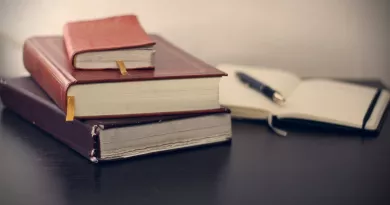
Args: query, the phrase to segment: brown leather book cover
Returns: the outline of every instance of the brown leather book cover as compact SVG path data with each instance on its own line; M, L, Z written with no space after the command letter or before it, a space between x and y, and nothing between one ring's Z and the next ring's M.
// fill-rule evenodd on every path
M20 77L2 80L0 84L0 96L2 101L5 106L26 120L30 122L70 147L85 157L95 162L99 160L99 132L95 132L96 127L103 127L107 129L153 123L171 120L176 120L193 117L207 115L222 113L227 113L230 111L224 108L220 110L201 114L187 114L173 115L142 117L135 117L111 119L77 120L66 122L64 120L65 115L63 111L59 109L40 87L35 83L31 77Z
M156 45L154 40L144 31L138 20L137 16L133 15L122 15L120 16L116 16L104 18L69 22L64 25L63 36L65 45L70 62L74 63L74 58L77 54L90 51L103 51L119 49L125 49Z
M69 87L75 84L100 83L111 82L136 81L172 79L197 78L208 77L221 77L227 74L185 52L158 35L149 35L151 39L156 42L155 69L143 70L128 70L128 75L123 75L119 72L111 70L78 70L73 68L66 54L63 38L60 36L47 36L31 37L25 41L23 51L23 61L26 68L35 80L64 112L66 111L66 103L67 91ZM204 112L202 111L193 111L196 112Z

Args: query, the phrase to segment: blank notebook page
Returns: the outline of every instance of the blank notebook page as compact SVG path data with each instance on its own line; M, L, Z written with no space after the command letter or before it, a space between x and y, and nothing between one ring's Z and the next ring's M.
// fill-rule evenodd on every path
M368 87L355 84L323 79L315 79L303 81L300 84L287 99L286 104L277 114L281 117L292 117L301 118L356 127L362 127L363 120L372 101L377 91L377 88ZM366 129L375 129L379 123L380 119L389 100L389 93L385 90L383 90L377 102L374 110L369 120L366 125Z

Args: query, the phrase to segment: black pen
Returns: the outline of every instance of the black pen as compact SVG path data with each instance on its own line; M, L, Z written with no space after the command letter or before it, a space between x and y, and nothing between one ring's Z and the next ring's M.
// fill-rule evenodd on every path
M236 74L241 81L242 82L245 84L246 84L251 88L259 92L264 95L270 99L274 102L278 104L283 104L285 101L284 97L278 92L265 84L259 81L244 73L240 72L236 72Z

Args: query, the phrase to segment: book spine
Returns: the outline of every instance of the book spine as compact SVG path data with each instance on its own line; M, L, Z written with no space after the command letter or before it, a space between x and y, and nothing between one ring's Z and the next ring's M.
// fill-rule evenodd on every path
M63 32L64 46L66 54L71 65L74 66L74 58L76 54L76 48L74 48L71 35L69 29L69 23L68 23L64 25Z
M65 115L58 107L46 100L44 100L30 92L20 89L9 84L3 80L0 84L0 96L4 105L11 110L23 118L46 132L55 138L68 146L93 162L97 162L97 155L99 154L96 149L96 140L98 136L93 131L93 125L85 124L78 120L70 122L65 121Z
M39 49L39 44L35 43L34 39L29 39L24 43L23 50L23 60L24 66L31 75L36 83L40 86L59 107L64 111L66 111L66 96L67 90L69 86L72 82L57 69L53 62L48 59L42 49Z

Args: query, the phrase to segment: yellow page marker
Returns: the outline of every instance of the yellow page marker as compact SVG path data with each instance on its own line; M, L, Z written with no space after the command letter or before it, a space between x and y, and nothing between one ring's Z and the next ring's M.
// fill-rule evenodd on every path
M128 74L124 63L122 60L120 60L116 61L116 62L119 68L122 75L127 75Z
M67 108L66 121L72 121L74 120L75 106L75 100L74 96L68 96L67 99Z

